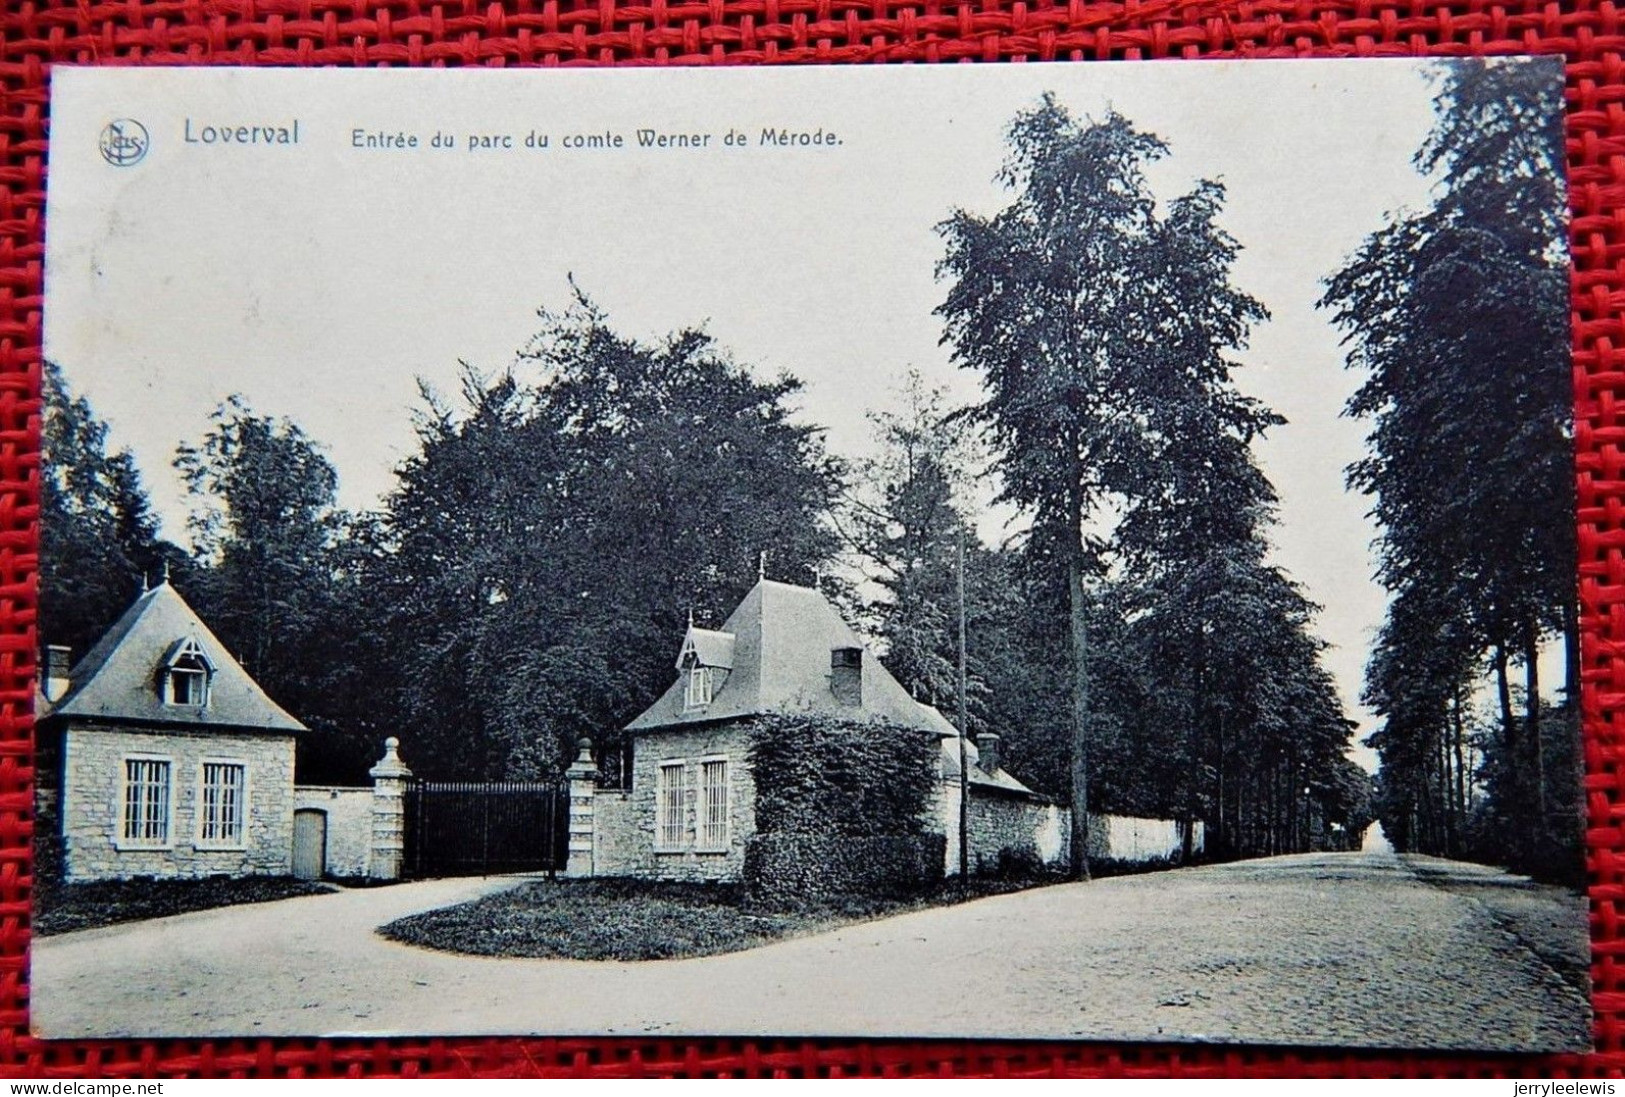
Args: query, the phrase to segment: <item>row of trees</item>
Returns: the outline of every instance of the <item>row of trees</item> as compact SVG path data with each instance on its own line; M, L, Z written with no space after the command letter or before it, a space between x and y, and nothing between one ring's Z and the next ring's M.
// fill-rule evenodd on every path
M1542 66L1471 61L1446 70L1436 90L1436 125L1416 156L1417 168L1439 180L1425 210L1396 212L1327 283L1323 303L1346 333L1350 362L1365 378L1346 410L1371 424L1366 457L1350 469L1349 484L1371 495L1381 528L1379 577L1393 597L1367 670L1366 701L1384 721L1372 740L1381 757L1380 813L1386 831L1399 848L1485 859L1567 877L1579 874L1577 706L1578 643L1568 326L1568 261L1565 246L1561 82ZM1567 669L1559 704L1542 701L1541 655L1554 638L1562 645Z
M914 375L897 411L876 417L877 457L848 467L794 413L795 379L758 380L701 331L681 331L653 345L622 337L584 295L543 322L515 370L488 378L467 369L457 398L424 391L414 452L399 468L396 488L374 514L339 510L333 466L297 426L229 401L205 437L179 451L175 464L196 501L189 553L160 541L129 455L107 453L105 427L50 373L43 610L52 641L85 646L126 604L139 576L162 563L268 689L318 731L302 764L314 779L354 779L385 733L402 736L420 773L444 777L556 773L579 735L592 735L614 771L618 729L665 687L686 615L715 625L756 578L759 552L770 548L773 576L823 585L876 635L891 671L918 697L951 712L956 688L957 546L965 544L971 725L1005 735L1010 768L1037 787L1071 795L1081 858L1086 808L1208 821L1211 848L1234 856L1298 850L1366 825L1370 782L1346 756L1351 730L1312 629L1316 608L1268 556L1276 493L1257 465L1252 443L1283 420L1234 385L1235 357L1266 310L1230 280L1238 245L1219 226L1225 190L1212 181L1160 203L1145 174L1168 147L1118 114L1081 122L1048 97L1012 122L1004 175L1012 202L991 218L958 211L942 224L945 340L956 363L981 377L983 400L957 410ZM968 486L990 467L1025 522L1009 543L984 543Z

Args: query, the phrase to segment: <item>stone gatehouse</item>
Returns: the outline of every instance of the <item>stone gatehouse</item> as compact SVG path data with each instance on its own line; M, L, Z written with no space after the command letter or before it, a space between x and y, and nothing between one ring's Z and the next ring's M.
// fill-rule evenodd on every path
M572 874L722 881L740 877L746 844L755 833L755 786L748 755L751 718L768 713L820 713L848 720L875 719L933 734L941 744L932 761L938 783L926 827L949 836L946 872L958 871L959 739L957 731L937 709L912 699L818 590L761 579L718 630L689 627L679 643L674 680L661 697L626 727L633 755L628 789L597 789L589 780L590 756L572 768ZM996 735L965 743L971 804L971 867L997 863L1002 850L1018 850L1047 863L1065 862L1069 829L1066 811L1001 768Z
M268 875L398 877L400 870L401 804L407 771L389 740L370 789L302 788L295 785L296 738L309 730L270 699L167 580L145 591L77 664L65 648L48 648L37 707L37 815L60 847L62 877L67 883L109 879Z

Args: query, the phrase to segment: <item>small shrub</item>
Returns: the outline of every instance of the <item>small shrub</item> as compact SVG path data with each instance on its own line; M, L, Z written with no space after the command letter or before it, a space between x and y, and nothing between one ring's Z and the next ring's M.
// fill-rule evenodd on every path
M1178 858L1171 855L1129 860L1111 858L1091 859L1090 864L1091 875L1096 878L1142 874L1169 870L1179 866Z
M759 834L746 843L743 884L747 898L754 905L774 909L803 909L856 898L913 899L930 893L943 882L946 836L935 834L860 836L837 834Z
M1027 880L1040 879L1051 874L1050 867L1045 864L1034 845L1026 845L1019 847L1004 847L999 850L993 872L996 877L1003 880Z

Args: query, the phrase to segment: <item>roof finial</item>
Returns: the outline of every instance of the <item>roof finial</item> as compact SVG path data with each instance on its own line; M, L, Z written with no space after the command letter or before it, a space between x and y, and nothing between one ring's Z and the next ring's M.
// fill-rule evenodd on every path
M812 568L814 580L814 590L821 590L822 574L821 566L816 564Z
M694 616L692 606L690 606L687 612L688 628L691 629L694 627Z
M170 581L170 564L166 557L162 563L162 585L169 585Z
M149 577L144 567L141 578L141 592L143 595L149 592Z
M759 581L764 581L768 554L766 550L759 552L758 571L758 577Z

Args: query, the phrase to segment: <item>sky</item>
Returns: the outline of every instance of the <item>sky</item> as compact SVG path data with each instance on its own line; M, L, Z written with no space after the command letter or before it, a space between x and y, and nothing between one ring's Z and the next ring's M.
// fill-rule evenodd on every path
M1432 122L1429 61L1362 60L628 71L56 70L49 191L46 351L110 425L112 445L133 450L168 536L183 538L187 499L170 465L178 444L201 437L213 408L238 392L260 413L291 417L320 442L339 473L343 505L372 508L392 486L392 469L412 451L418 377L454 394L461 362L501 371L538 327L536 309L567 305L571 275L623 332L649 339L698 323L760 376L790 372L804 381L803 418L826 426L829 449L849 457L870 451L868 413L898 406L903 373L913 367L961 403L978 397L977 377L952 366L941 342L938 223L957 207L990 214L1009 198L996 182L1006 123L1048 89L1080 117L1117 110L1170 145L1150 182L1167 199L1210 177L1229 188L1222 224L1244 245L1233 278L1272 312L1240 357L1237 385L1288 418L1256 450L1282 501L1273 554L1319 604L1328 664L1363 737L1373 724L1358 702L1365 655L1387 600L1372 577L1370 501L1344 490L1344 468L1360 455L1365 426L1339 415L1360 377L1344 368L1339 336L1316 305L1322 282L1391 211L1425 203L1429 188L1410 160ZM140 120L151 140L140 163L114 167L100 156L98 136L112 117ZM299 144L204 143L207 132L284 128L299 120ZM637 129L712 136L703 148L637 148ZM839 144L761 145L764 127L837 136ZM567 140L619 133L623 148L567 148ZM417 136L418 148L366 147L373 134ZM508 136L513 148L467 148L469 135ZM983 536L997 538L1002 511L984 522ZM531 133L550 137L546 150L525 147ZM452 135L454 148L432 148L434 134Z

